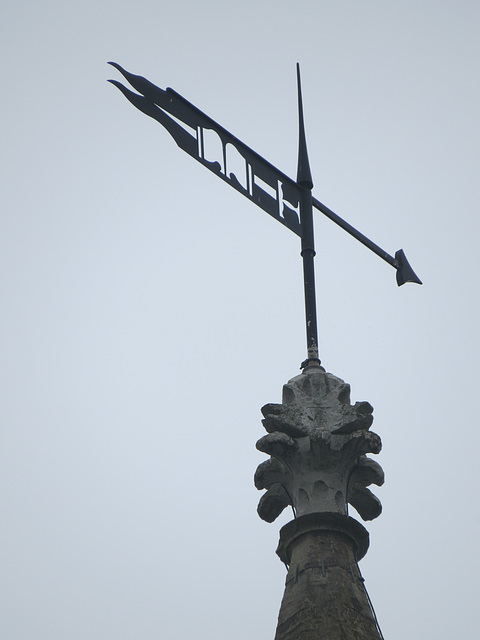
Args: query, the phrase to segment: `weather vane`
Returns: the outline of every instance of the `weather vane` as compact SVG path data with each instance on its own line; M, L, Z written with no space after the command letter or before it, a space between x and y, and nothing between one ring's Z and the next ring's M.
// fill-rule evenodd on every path
M422 284L408 262L402 249L398 250L393 257L312 196L313 183L308 158L304 122L299 64L297 64L298 109L299 113L299 147L297 177L296 181L290 178L172 89L163 90L142 77L128 72L116 63L110 62L124 77L138 93L133 92L117 81L110 80L138 110L158 121L169 132L179 147L300 237L303 263L307 345L307 358L301 365L302 369L310 365L320 365L317 329L314 268L314 257L313 208L317 209L396 269L396 276L398 287L407 282ZM239 163L243 170L238 171Z

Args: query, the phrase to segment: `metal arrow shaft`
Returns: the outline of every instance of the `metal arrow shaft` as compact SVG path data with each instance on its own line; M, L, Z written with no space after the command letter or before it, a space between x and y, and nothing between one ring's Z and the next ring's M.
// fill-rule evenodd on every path
M397 268L397 261L383 249L377 245L330 209L315 198L312 198L312 203L314 207L320 211L327 217L347 232L388 263L395 268Z
M408 262L402 249L398 250L393 257L384 250L323 204L315 198L312 198L312 205L318 210L373 252L397 270L396 276L398 287L408 282L422 284L422 282L415 273Z

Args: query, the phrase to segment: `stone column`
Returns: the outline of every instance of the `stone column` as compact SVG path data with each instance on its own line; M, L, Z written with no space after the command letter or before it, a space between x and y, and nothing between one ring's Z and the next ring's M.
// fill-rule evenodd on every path
M366 553L369 543L368 531L348 514L348 503L354 506L364 520L373 519L381 513L381 503L366 487L371 484L381 485L384 481L382 468L365 454L380 452L381 439L369 429L373 421L371 404L364 402L350 405L350 386L318 366L311 366L284 385L282 405L269 404L262 408L263 424L269 434L258 441L257 448L271 456L259 466L254 477L257 489L267 489L258 506L258 513L262 519L271 522L290 504L296 518L282 528L277 553L288 568L285 591L279 615L275 640L378 640L382 639L357 563Z

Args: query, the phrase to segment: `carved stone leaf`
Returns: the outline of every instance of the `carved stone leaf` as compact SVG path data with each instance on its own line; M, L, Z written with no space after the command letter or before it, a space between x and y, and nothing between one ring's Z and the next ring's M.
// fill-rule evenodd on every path
M382 506L380 500L367 488L355 490L349 494L348 501L359 513L363 520L372 520L378 517L382 511Z
M290 419L287 410L278 415L268 415L261 421L266 431L270 433L275 432L282 432L293 437L301 437L306 435L307 431L304 426L297 424L298 416Z
M292 451L298 449L298 445L295 439L284 433L274 432L261 438L256 444L256 448L260 451L281 459L288 455Z
M274 484L281 483L284 481L287 471L285 467L281 462L274 458L270 458L259 465L255 473L254 480L255 487L259 490L271 488Z
M375 461L362 455L358 460L357 466L354 468L350 477L349 485L353 489L357 487L366 487L372 484L379 486L383 485L385 479L384 476L384 472L381 466Z
M290 503L288 495L283 486L279 484L275 484L263 495L258 504L257 511L261 519L270 523L274 521Z

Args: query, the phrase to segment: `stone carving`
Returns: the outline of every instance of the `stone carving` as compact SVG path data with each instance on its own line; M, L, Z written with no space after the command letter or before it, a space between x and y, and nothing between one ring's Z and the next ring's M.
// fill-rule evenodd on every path
M296 517L312 513L335 513L347 515L347 503L351 504L364 520L372 520L381 514L381 502L366 487L372 484L381 486L384 481L383 471L379 464L367 457L367 453L379 453L381 449L380 436L368 430L373 422L372 407L367 401L350 404L350 386L342 380L324 370L321 366L311 366L284 385L282 404L267 404L261 409L264 417L262 422L268 434L257 442L257 449L271 456L268 460L259 465L255 474L255 487L267 490L258 504L259 517L268 522L273 522L288 505L292 506Z

